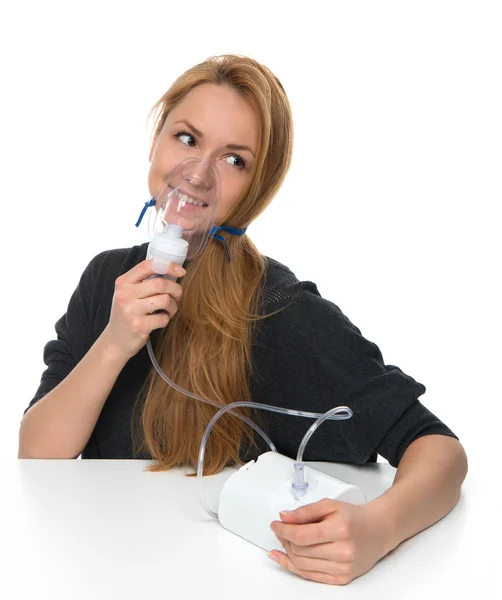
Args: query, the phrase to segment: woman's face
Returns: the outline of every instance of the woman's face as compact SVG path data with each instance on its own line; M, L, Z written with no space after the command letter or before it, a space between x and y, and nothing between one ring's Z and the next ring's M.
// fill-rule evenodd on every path
M248 184L253 163L257 151L258 131L258 117L249 103L232 89L226 86L205 83L193 88L170 112L158 137L154 142L149 157L151 164L148 177L148 185L151 196L155 196L170 172L183 160L190 157L197 157L213 164L218 170L221 182L221 195L219 207L214 220L215 225L221 224Z

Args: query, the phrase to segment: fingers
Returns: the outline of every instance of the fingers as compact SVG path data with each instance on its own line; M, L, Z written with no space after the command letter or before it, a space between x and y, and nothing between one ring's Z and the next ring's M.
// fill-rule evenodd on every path
M328 560L319 558L301 557L296 556L291 554L289 547L286 555L289 559L296 569L304 571L311 571L330 572L332 569L332 565L333 563ZM273 553L279 552L281 551L274 550Z
M282 512L280 514L283 522L299 524L304 523L311 523L319 521L342 508L343 502L326 498L314 503L307 504L295 510Z
M152 270L153 259L149 259L141 262L119 278L123 283L128 284L140 283L156 273ZM172 262L166 275L180 277L185 274L185 270Z
M178 302L168 294L160 294L143 299L138 301L137 308L139 314L146 315L150 315L158 311L166 311L170 318L174 316L178 310Z
M141 299L149 298L155 295L169 294L171 296L179 303L181 299L183 291L181 285L175 282L167 280L162 277L156 277L156 278L144 280L136 286L135 293L136 298Z
M146 343L152 330L166 327L173 316L177 313L182 294L182 288L175 280L186 272L182 267L179 273L176 264L170 264L167 276L173 279L171 282L163 277L155 277L152 267L153 261L149 259L140 263L116 279L109 324L109 328L111 343L121 350L126 356L134 356Z
M336 584L343 584L347 583L352 579L353 569L353 561L340 561L320 555L321 554L329 555L330 552L329 547L337 544L328 544L306 547L298 547L284 539L278 537L278 539L287 553L278 550L274 550L267 556L285 568L305 578L325 583ZM310 556L303 556L297 553L298 551L303 552L308 551ZM321 552L318 550L322 548Z
M350 544L346 541L340 542L334 542L304 546L300 546L285 540L280 540L284 547L287 545L288 555L305 558L316 558L325 559L329 561L348 562L353 562L355 557L354 551Z
M288 524L278 521L273 521L271 525L271 529L277 536L295 544L299 546L305 546L332 542L337 539L332 532L330 528L326 528L324 522L299 525L293 524Z
M154 314L147 317L148 327L150 331L163 328L167 326L171 318L169 314L165 313L160 313L158 314Z
M345 585L353 579L350 568L347 563L336 564L326 560L318 559L302 559L306 562L300 562L292 560L289 555L274 549L268 556L280 565L292 572L297 574L306 579L333 585Z

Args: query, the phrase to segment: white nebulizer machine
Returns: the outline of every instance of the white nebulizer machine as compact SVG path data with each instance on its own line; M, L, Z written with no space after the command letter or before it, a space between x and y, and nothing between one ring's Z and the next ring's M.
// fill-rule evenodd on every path
M333 408L324 414L290 409L252 402L236 402L223 406L182 388L168 378L157 362L149 338L147 347L152 364L160 376L173 388L192 399L210 404L219 409L207 425L200 446L197 468L201 505L227 529L267 551L283 547L270 529L270 522L280 519L279 512L293 509L327 498L358 504L366 503L366 499L361 488L303 464L303 454L310 437L325 420L344 420L352 417L351 408L344 406ZM213 229L214 219L219 203L221 188L219 174L214 165L196 158L190 158L181 162L168 176L150 206L155 204L156 215L146 259L153 258L153 271L165 278L171 261L181 265L187 260L192 260L201 254ZM202 491L202 482L205 447L214 423L227 412L242 420L254 429L266 442L270 450L239 469L226 480L221 491L217 513L206 505ZM301 443L295 460L279 454L267 434L250 419L234 410L242 407L246 407L314 419Z

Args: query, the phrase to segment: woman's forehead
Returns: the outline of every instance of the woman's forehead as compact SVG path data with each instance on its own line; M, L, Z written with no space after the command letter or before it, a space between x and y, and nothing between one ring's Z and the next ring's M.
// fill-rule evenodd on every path
M253 108L248 101L228 86L212 84L201 84L190 91L170 112L165 125L170 126L179 121L187 121L205 137L210 138L215 141L220 140L224 143L249 145L255 149L258 135L258 118Z

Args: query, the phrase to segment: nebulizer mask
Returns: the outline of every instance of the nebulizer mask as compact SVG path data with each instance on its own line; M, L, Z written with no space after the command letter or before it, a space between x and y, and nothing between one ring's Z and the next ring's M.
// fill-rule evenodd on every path
M201 254L205 247L214 224L214 220L219 204L221 192L220 176L217 170L211 163L193 158L184 160L171 172L154 198L156 211L155 221L150 220L150 242L147 253L147 259L153 258L153 269L157 274L164 275L167 271L171 262L181 265L187 260L192 260Z
M352 410L345 406L336 407L324 413L294 410L255 402L234 402L225 406L180 387L165 374L157 361L149 338L147 348L153 366L166 383L182 394L192 399L210 404L218 409L206 427L201 443L197 468L201 504L210 515L218 519L224 527L268 551L278 546L278 540L269 528L271 521L279 518L279 512L294 509L327 497L361 505L367 500L360 488L303 464L303 454L308 441L319 426L326 420L344 420L352 417ZM220 229L239 236L246 231L227 227L214 227L214 219L219 203L221 188L219 173L214 165L196 158L183 160L169 175L156 196L146 203L137 225L150 205L156 207L155 221L150 220L150 242L146 258L153 258L153 271L165 278L171 262L182 265L187 259L191 261L201 255L211 236L224 242L217 233ZM211 430L220 417L227 413L239 418L251 427L265 440L270 450L239 469L226 480L221 492L217 512L207 506L202 491L202 481L205 449ZM239 408L256 409L314 419L299 447L296 460L279 454L272 441L262 429L246 416L237 412Z

